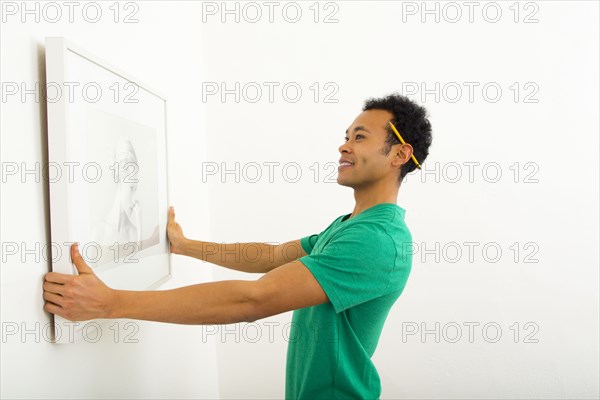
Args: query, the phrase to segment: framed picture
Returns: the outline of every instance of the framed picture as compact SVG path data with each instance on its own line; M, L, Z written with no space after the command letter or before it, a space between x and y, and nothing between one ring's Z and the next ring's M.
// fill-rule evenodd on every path
M147 85L61 37L46 38L46 92L48 131L48 165L44 167L49 185L50 200L52 271L76 275L76 270L70 259L69 245L78 241L81 255L102 281L112 288L128 290L146 290L156 288L171 277L170 251L166 234L168 199L166 120L166 98ZM55 316L55 341L60 343L72 341L72 334L67 335L63 317ZM82 330L86 324L79 322L76 327Z

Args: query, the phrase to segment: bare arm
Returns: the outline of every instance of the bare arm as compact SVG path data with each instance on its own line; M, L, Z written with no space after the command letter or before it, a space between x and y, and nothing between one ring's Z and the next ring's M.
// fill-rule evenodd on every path
M251 273L265 273L284 264L294 261L307 254L303 249L299 240L290 241L277 245L256 242L242 243L215 243L188 239L184 236L180 225L176 222L174 209L169 208L167 231L170 242L171 253L178 254L192 257L234 270Z
M302 248L299 240L292 241L277 245L273 245L265 243L252 242L248 243L217 243L191 240L187 239L186 243L182 254L212 263L227 268L244 272L253 273L266 273L273 269L289 262L294 261L307 254Z
M231 280L198 284L167 291L117 291L114 300L108 308L110 318L127 318L184 324L225 324L241 322L250 322L288 311L324 303L330 301L310 271L299 261L294 261L271 271L256 281Z
M79 253L77 248L74 244L71 248L71 257L80 275L71 275L52 272L46 274L44 285L45 310L73 321L81 321L99 318L126 318L183 324L225 324L245 321L249 322L288 311L325 303L330 301L316 279L301 261L293 261L271 271L256 281L242 281L238 280L203 283L171 290L157 291L132 291L114 290L105 285L93 272L85 262Z

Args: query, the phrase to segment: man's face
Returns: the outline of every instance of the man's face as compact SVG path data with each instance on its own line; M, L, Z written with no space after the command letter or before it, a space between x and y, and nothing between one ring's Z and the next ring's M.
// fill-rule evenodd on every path
M347 131L345 137L345 143L338 148L341 155L337 181L341 185L356 188L367 187L375 182L387 179L397 179L400 164L392 165L395 153L391 150L387 156L382 152L386 145L388 121L392 120L393 116L390 112L383 110L368 110L359 114ZM343 160L349 161L353 165L344 165Z

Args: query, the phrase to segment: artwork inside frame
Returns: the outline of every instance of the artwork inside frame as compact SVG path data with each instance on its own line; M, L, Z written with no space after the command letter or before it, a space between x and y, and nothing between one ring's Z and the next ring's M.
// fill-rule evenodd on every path
M126 290L154 290L171 277L171 260L166 232L168 200L166 120L166 98L138 80L61 37L48 37L46 41L46 88L48 128L48 159L47 174L49 185L52 271L69 274L77 273L70 259L69 244L78 241L80 252L85 260L102 281L112 288ZM54 341L60 343L70 342L82 335L73 334L73 324L59 316L54 317ZM81 330L87 325L82 321L75 326Z

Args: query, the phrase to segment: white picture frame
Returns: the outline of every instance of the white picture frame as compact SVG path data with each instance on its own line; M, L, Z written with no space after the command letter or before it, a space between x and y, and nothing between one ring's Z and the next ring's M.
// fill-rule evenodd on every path
M78 241L81 254L100 279L112 288L124 290L155 290L171 277L171 258L166 230L168 205L167 138L167 100L164 96L140 81L62 37L47 37L46 42L46 93L48 136L48 165L44 167L49 186L51 230L51 253L52 271L67 274L78 273L71 262L69 245ZM54 317L54 342L66 343L78 340L87 333L90 326L99 326L98 322L75 324L59 316Z

